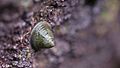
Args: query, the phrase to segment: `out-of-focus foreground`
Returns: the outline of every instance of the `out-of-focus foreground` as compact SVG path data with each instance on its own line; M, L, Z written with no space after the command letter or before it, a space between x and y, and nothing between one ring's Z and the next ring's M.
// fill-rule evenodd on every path
M119 21L120 15L120 1L118 0L0 0L0 68L120 68L120 19ZM33 19L36 19L36 21L42 20L46 20L50 22L52 24L55 37L56 46L50 49L47 49L42 51L38 53L34 53L31 47L30 46L29 39L31 30L37 22L33 22Z

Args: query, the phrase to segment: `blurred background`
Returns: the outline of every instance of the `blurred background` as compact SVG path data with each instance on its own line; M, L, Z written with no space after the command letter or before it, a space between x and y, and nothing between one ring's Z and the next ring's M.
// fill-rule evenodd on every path
M120 2L119 0L0 0L0 68L120 68L120 4L119 6ZM51 24L53 28L53 32L55 36L55 40L56 46L50 49L48 49L35 53L32 49L29 42L30 33L36 22L40 21L38 20L47 20Z

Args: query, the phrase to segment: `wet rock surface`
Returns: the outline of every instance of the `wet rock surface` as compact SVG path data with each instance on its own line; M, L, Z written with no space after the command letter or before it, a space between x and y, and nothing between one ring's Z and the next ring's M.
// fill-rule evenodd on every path
M120 57L120 45L119 41L120 37L120 33L119 14L119 1L117 0L108 0L110 1L104 0L52 0L28 0L24 1L12 0L1 0L0 3L0 68L119 68L120 60L119 55ZM39 52L35 53L32 49L30 45L29 40L31 30L34 26L39 20L45 20L49 22L52 26L55 37L56 46L50 49L43 50Z

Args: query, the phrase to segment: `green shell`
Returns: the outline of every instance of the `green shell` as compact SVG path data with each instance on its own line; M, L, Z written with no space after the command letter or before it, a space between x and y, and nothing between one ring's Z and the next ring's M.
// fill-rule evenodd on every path
M49 23L48 23L45 21L41 21L37 23L33 29L31 33L30 44L31 42L31 47L36 51L38 51L44 48L50 48L54 46L55 45L54 42L54 37L50 26Z

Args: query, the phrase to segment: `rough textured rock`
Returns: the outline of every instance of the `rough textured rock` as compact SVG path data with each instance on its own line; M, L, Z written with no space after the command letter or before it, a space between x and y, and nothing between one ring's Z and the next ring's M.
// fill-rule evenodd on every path
M120 36L119 11L120 10L119 5L119 0L66 0L25 0L27 1L21 0L0 0L0 68L120 68L120 52L119 54L120 48L120 42L119 44ZM39 20L45 20L49 22L52 26L53 30L55 36L56 46L50 49L43 50L39 52L35 53L32 49L30 45L29 40L31 30L34 26Z

